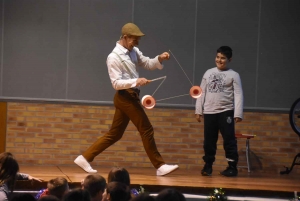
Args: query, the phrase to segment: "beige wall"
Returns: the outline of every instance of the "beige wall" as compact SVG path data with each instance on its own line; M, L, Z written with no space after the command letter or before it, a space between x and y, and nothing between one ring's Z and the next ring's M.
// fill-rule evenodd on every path
M73 165L74 158L80 154L100 136L107 132L111 124L115 108L111 106L91 106L64 104L18 103L8 102L7 109L6 150L14 153L20 164L41 165ZM251 151L251 159L253 171L274 172L284 170L283 166L290 166L296 154L300 152L300 140L289 125L288 114L262 113L245 112L244 121L236 125L236 132L258 135L250 141ZM167 109L156 108L146 111L155 129L155 137L158 148L167 163L178 163L182 169L189 169L200 170L203 165L202 157L203 153L203 123L196 122L194 115L194 110L184 109ZM92 164L101 166L148 167L152 166L144 151L139 135L134 126L130 123L122 139L98 156ZM221 135L218 142L218 148L214 170L220 170L226 167L227 163L225 159ZM245 150L245 140L241 138L238 142L240 157L240 165L246 165ZM300 173L300 167L296 165L291 173Z

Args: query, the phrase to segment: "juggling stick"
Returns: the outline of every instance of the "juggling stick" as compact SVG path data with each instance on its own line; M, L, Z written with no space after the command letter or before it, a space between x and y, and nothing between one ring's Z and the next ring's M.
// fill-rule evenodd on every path
M161 79L165 79L167 77L165 76L157 78L150 80L149 81L151 82L156 81Z

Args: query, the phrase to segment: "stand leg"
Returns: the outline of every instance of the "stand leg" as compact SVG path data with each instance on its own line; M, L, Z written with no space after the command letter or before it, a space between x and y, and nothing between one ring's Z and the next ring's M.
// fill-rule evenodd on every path
M247 164L248 172L252 171L250 169L250 160L249 153L250 149L249 144L249 139L247 139L246 142L246 154Z
M289 174L292 170L295 164L296 165L300 165L300 153L298 153L295 157L292 164L290 168L286 167L285 166L286 170L285 171L281 171L280 174Z

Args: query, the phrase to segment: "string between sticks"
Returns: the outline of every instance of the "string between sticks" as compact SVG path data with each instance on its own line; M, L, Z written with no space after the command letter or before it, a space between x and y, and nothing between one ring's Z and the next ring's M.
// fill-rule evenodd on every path
M176 58L175 56L171 51L170 49L169 51L172 55L182 70L187 78L193 87L193 85L191 81L182 67L179 62Z
M167 98L158 100L155 101L157 102L169 99L180 97L188 95L191 95L189 94L183 94L185 95L180 95Z
M156 79L151 80L153 81L161 79L163 79L161 82L152 95L152 98L156 92L165 80L166 78L166 76L163 76L165 77L161 77Z

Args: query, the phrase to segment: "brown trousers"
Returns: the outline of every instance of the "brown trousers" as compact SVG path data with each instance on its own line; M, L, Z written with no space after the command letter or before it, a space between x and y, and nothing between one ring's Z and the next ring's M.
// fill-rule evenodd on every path
M126 89L117 91L114 97L115 112L113 122L110 130L105 135L101 137L82 154L88 162L92 162L95 157L102 152L107 148L122 138L124 132L130 120L131 120L138 130L141 136L144 148L151 162L156 169L163 165L165 163L159 152L158 152L154 138L154 131L152 126L140 102L139 96L139 92L132 89Z

